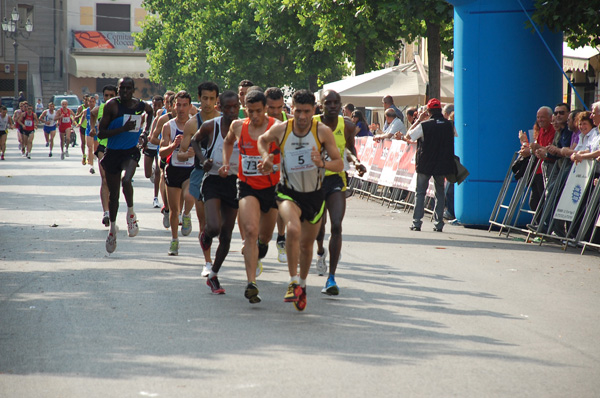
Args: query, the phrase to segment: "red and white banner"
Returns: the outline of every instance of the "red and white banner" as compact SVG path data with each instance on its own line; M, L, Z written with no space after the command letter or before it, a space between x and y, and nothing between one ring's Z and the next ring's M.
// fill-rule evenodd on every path
M355 174L353 169L348 173L353 177L384 186L416 192L416 173L415 164L416 144L408 144L404 141L398 140L385 140L377 142L371 137L361 137L355 139L355 146L358 157L362 165L366 166L367 172L361 177ZM433 184L430 180L430 186L428 190L428 196L433 196Z

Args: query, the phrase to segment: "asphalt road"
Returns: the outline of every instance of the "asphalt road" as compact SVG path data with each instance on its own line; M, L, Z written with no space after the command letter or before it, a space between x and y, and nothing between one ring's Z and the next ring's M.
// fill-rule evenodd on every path
M273 241L258 282L263 303L251 306L243 296L245 285L240 237L236 227L231 251L219 275L226 295L212 296L201 273L196 219L191 236L182 238L179 257L167 256L170 238L158 210L152 208L151 186L140 168L134 182L140 233L136 238L127 238L122 198L117 252L108 256L103 248L107 230L101 223L98 173L91 176L74 149L68 159L48 158L41 131L36 135L32 160L19 157L14 130L9 133L7 160L0 162L0 397L249 397L599 397L600 351L598 328L600 321L600 256L591 250L583 256L550 244L540 247L479 230L447 225L442 233L431 232L432 224L424 223L423 233L409 231L411 216L354 196L348 200L344 231L343 255L337 278L342 294L334 298L319 293L326 279L311 272L308 281L308 308L301 314L283 300L288 277L285 265L278 263Z

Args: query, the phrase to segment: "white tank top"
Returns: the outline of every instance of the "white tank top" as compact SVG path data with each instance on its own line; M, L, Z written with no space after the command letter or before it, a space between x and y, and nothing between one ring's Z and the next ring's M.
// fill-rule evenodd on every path
M219 175L218 171L223 165L223 147L224 139L221 133L222 129L222 117L219 117L212 119L214 123L213 135L213 139L211 143L208 147L205 156L213 159L213 165L207 174L212 175ZM239 148L236 140L230 160L230 166L228 175L238 175Z
M179 152L179 146L172 152L171 159L171 165L177 167L194 167L194 157L189 158L185 161L178 160L177 155ZM173 142L178 135L182 135L183 131L179 130L176 122L176 118L172 118L169 122L171 133L171 142Z
M296 135L293 130L295 120L291 119L287 122L287 126L285 134L280 145L282 170L281 168L281 181L285 186L298 192L312 192L320 189L324 176L324 168L317 167L312 159L311 153L313 147L321 153L321 158L323 158L322 147L321 143L318 139L317 131L319 122L314 118L310 130L303 136Z
M56 110L53 112L51 114L49 108L46 112L45 120L44 122L46 126L52 126L56 125L56 121L54 120L56 112Z
M4 118L0 117L0 131L6 131L8 127L8 123L9 119L8 113Z

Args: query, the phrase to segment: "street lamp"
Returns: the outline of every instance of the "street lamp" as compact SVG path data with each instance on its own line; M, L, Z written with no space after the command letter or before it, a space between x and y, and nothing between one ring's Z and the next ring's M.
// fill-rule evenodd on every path
M28 19L25 25L25 32L19 27L18 23L20 15L16 6L12 10L9 21L5 16L2 22L2 30L7 38L14 40L13 44L14 48L14 102L14 110L18 109L18 94L19 90L18 85L18 44L17 39L19 35L26 39L28 38L33 29L33 25L30 19Z

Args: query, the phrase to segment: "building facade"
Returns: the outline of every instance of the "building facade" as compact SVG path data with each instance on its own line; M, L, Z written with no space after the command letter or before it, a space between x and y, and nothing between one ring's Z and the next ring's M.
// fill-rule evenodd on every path
M26 99L31 102L41 98L47 101L54 91L65 89L65 77L63 71L64 67L62 53L66 47L64 40L63 29L59 16L63 14L62 1L50 0L39 0L25 3L14 0L5 0L0 3L0 19L10 20L12 11L16 7L19 13L18 30L27 36L18 35L16 39L17 49L16 58L18 62L18 91L23 91ZM2 32L0 40L0 96L14 96L15 46L15 41ZM30 34L26 34L25 25L28 20L33 24L33 30Z
M73 0L31 0L26 3L16 0L3 0L0 6L0 19L10 20L13 8L18 7L20 29L27 36L24 28L27 20L32 22L33 30L27 37L17 36L18 91L23 91L28 101L35 101L40 97L46 104L52 95L65 93L79 95L99 93L106 84L115 84L120 77L127 76L134 78L136 85L136 96L146 99L155 94L162 94L162 89L148 80L148 65L146 61L146 52L134 48L132 33L142 31L140 26L147 13L141 6L142 0L117 1ZM0 39L0 96L14 96L15 45L13 40L3 33Z

